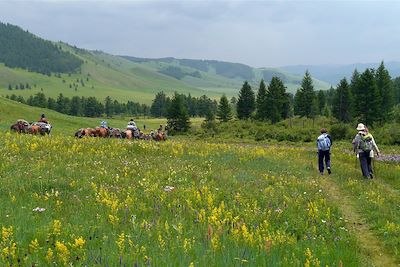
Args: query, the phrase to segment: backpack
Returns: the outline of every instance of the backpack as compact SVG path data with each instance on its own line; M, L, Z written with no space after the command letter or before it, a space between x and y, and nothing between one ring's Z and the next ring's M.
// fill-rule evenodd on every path
M361 136L361 139L359 143L359 147L362 151L367 152L371 152L369 151L373 150L373 142L372 135L368 134L369 135Z
M318 149L323 151L327 151L330 150L331 144L331 142L328 136L329 135L322 135L318 137L317 141L318 145Z

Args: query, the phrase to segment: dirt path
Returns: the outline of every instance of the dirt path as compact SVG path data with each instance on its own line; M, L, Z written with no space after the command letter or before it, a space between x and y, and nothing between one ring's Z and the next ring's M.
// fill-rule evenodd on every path
M376 267L400 266L400 263L389 253L384 249L384 245L381 240L374 235L370 229L370 227L356 210L351 199L342 192L331 178L322 178L321 183L330 200L337 205L347 221L347 227L355 236L358 240L362 255L370 261Z

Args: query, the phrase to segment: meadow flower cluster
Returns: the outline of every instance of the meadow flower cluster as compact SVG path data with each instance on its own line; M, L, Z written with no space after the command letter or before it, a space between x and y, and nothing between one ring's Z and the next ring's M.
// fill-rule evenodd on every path
M346 229L346 225L334 204L329 202L319 182L303 164L300 149L294 148L245 146L205 143L181 140L163 143L145 142L131 142L109 139L77 139L53 136L43 138L6 134L0 138L0 144L3 149L0 159L0 199L2 206L0 213L0 226L2 233L0 243L0 265L25 265L44 264L64 266L74 265L101 266L139 265L168 266L339 266L360 266L357 243ZM385 227L392 232L399 231L397 226L388 222ZM380 199L370 194L379 204Z

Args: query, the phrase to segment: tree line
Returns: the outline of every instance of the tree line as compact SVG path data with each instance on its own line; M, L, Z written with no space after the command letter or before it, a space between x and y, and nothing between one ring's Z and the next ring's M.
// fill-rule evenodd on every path
M48 75L52 73L66 73L75 72L82 65L83 61L67 51L63 51L61 47L54 44L52 42L41 39L30 33L21 29L20 27L9 24L0 23L0 62L3 62L7 67L16 68L16 67L25 69L29 71L36 72Z
M362 73L354 70L350 83L344 77L336 87L325 91L321 90L316 92L310 72L306 71L299 88L294 96L287 92L283 82L279 77L273 76L268 86L261 80L256 94L246 80L239 92L238 99L233 98L229 101L225 95L221 97L216 109L208 109L205 115L205 126L211 126L216 117L221 122L226 122L232 120L235 114L238 120L251 119L275 123L295 115L302 117L313 118L319 115L332 116L341 122L362 122L370 126L383 124L392 121L395 112L400 112L400 77L392 80L383 62L376 70L369 68ZM175 116L184 118L187 111L184 104L180 109L175 110ZM189 129L188 125L181 125L179 129ZM170 120L171 115L164 109L165 113ZM181 109L181 114L177 111Z
M122 103L107 96L103 102L94 97L84 97L74 96L71 98L65 97L61 92L56 99L50 97L46 98L45 93L39 92L32 96L31 96L25 100L22 96L17 96L14 94L6 97L12 100L33 106L51 109L61 113L74 116L95 117L99 117L105 115L109 117L116 115L143 116L150 116L150 106L131 101L127 101L126 103Z

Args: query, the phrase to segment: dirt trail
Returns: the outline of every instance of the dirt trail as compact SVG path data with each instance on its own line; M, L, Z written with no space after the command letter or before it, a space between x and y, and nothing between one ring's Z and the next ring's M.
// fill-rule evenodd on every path
M357 212L351 199L340 190L332 179L332 177L328 178L322 178L321 183L325 191L332 202L337 204L338 207L347 221L347 228L354 234L358 241L360 246L362 255L366 258L370 260L373 265L379 267L400 266L400 263L389 253L385 249L382 241L372 233L369 226L358 212Z

